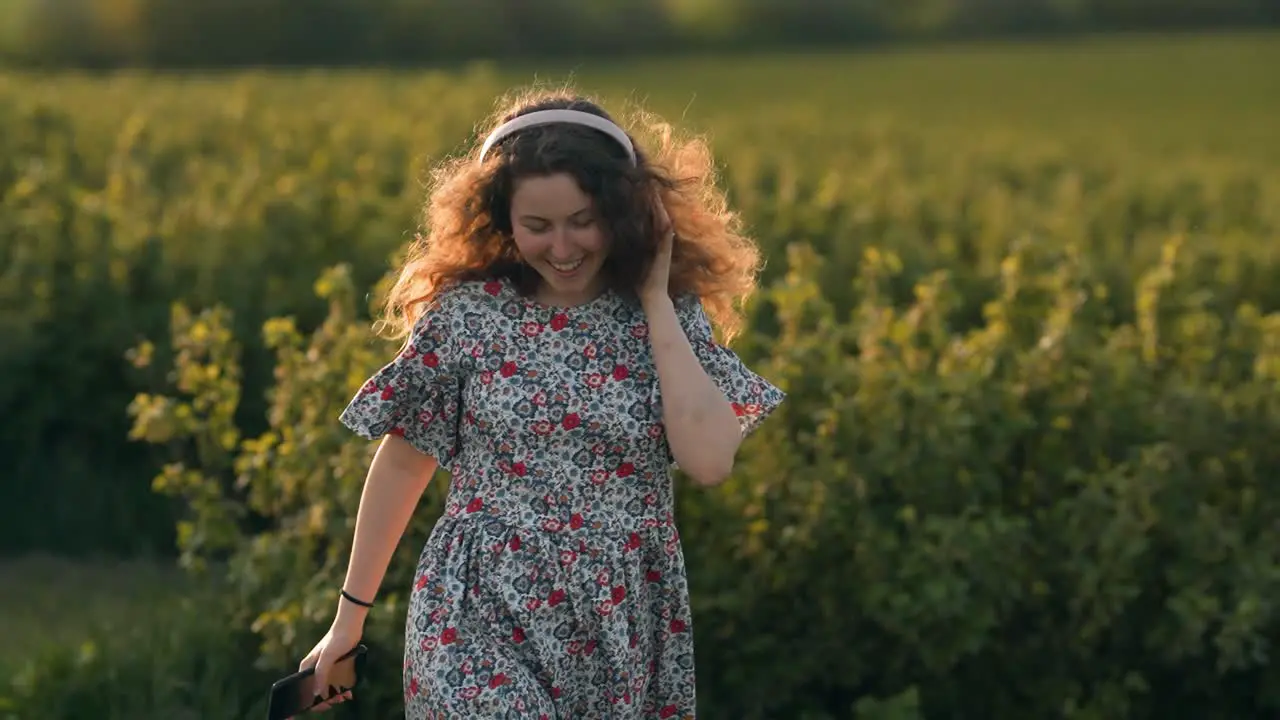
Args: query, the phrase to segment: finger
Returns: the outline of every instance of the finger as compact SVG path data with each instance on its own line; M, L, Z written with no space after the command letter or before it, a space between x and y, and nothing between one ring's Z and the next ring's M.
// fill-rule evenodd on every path
M329 693L318 686L315 692L311 710L324 710L329 708L333 703Z
M659 192L655 192L652 200L655 213L660 217L665 219L668 214L664 202L660 193Z
M334 687L332 690L332 695L328 702L331 706L346 702L352 699L350 688L342 687Z
M673 246L675 233L673 228L668 224L660 229L660 234L658 242L658 247L661 254L666 254L670 252Z
M330 686L327 692L320 694L325 698L316 709L320 711L326 710L342 703L344 699L337 688Z
M328 703L326 702L331 694L328 689L328 676L332 661L323 654L315 666L315 672L313 678L313 685L316 702L315 706L319 709L323 709L328 707Z
M656 223L660 231L670 224L670 218L661 195L660 188L655 188L652 195L651 201Z
M659 200L657 204L657 209L656 214L658 227L659 231L665 234L669 232L671 228L671 220L669 214L665 208L664 204Z
M305 670L316 665L321 655L321 650L317 647L305 656L299 665L299 671Z
M322 712L332 707L335 704L329 693L321 691L323 692L317 692L315 696L315 701L311 709L313 711Z

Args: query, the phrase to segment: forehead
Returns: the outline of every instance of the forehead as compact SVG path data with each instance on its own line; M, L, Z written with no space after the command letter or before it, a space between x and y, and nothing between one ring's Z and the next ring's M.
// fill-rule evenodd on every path
M522 178L516 181L512 198L512 211L518 215L534 215L546 218L565 217L591 207L592 203L590 196L583 192L571 176L562 172L553 175Z

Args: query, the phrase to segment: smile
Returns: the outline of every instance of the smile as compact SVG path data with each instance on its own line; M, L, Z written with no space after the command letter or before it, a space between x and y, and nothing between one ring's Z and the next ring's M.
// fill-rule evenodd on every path
M547 261L550 266L558 272L567 274L573 272L581 266L585 260L585 258L579 258L579 259L570 263L558 263L550 261Z

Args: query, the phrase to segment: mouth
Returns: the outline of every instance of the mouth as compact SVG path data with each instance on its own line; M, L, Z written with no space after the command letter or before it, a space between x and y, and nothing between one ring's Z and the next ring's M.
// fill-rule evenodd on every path
M548 260L547 263L556 273L565 276L571 275L581 267L585 261L585 257L581 257L574 261L566 263L559 263Z

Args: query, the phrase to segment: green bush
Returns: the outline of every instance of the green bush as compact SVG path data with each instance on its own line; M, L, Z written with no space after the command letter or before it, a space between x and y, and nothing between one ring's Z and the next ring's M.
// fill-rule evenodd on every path
M936 78L912 118L934 109L944 121L884 124L853 115L844 98L817 99L822 85L778 90L809 98L744 112L730 102L704 117L727 168L723 181L770 259L739 352L789 393L789 400L744 448L732 481L710 492L681 485L679 512L693 593L703 716L801 718L1270 716L1280 709L1270 639L1277 635L1277 476L1280 399L1280 183L1258 123L1270 101L1256 93L1219 111L1237 121L1230 137L1204 132L1223 125L1209 104L1152 95L1157 117L1110 129L1110 115L1064 121L1023 107L1020 122L1061 131L1060 143L984 122L980 103L961 121L944 109L989 92L982 83L947 96ZM461 78L311 74L174 81L116 79L0 82L0 236L5 242L0 360L0 442L17 490L2 532L75 540L175 533L188 568L228 567L224 626L249 634L261 673L291 668L329 623L371 448L336 424L338 410L393 349L369 333L369 305L422 200L415 170L462 140L501 82L480 69ZM399 645L411 569L447 486L437 477L396 556L368 630L376 677L357 712L383 718L399 704ZM887 98L918 57L883 64ZM1124 107L1124 91L1084 82L1101 107ZM1022 58L1036 70L1009 84L1040 82L1049 60ZM1227 71L1203 97L1222 98L1238 75ZM1052 91L1073 98L1084 91L1067 82ZM119 513L91 508L97 497L115 503ZM242 698L261 691L246 677ZM60 507L53 518L26 509Z
M455 73L330 72L242 73L224 77L47 76L0 73L0 403L0 453L8 501L0 509L0 552L170 552L176 507L150 491L148 479L168 456L164 449L126 441L130 421L121 410L136 393L164 388L164 377L131 369L122 355L142 338L153 339L159 368L173 352L165 335L170 302L228 306L244 349L244 387L236 424L252 436L262 432L273 359L258 330L267 319L287 314L309 333L325 315L310 286L326 266L348 263L357 289L372 287L416 224L424 166L465 141L507 79L488 67ZM592 82L618 110L629 88L645 88L651 107L711 133L727 187L770 260L765 279L778 278L789 242L811 243L825 259L816 279L841 314L858 301L850 281L869 243L893 249L904 265L890 289L896 302L908 302L916 279L947 269L960 300L953 317L959 329L980 323L1010 243L1024 237L1076 243L1110 293L1104 304L1117 320L1133 319L1132 282L1153 261L1166 234L1182 232L1224 309L1249 300L1265 310L1280 308L1275 230L1280 224L1274 94L1257 92L1257 68L1280 61L1266 36L1099 46L1085 53L966 50L881 57L784 57L651 63L599 71ZM831 77L847 78L847 93L829 93ZM764 86L778 101L750 108ZM895 107L898 122L879 117Z
M5 488L16 497L0 511L0 551L38 549L62 553L170 551L173 543L173 508L151 493L147 479L166 456L126 440L130 422L122 410L136 393L164 380L131 370L122 355L139 340L164 336L170 302L227 303L236 313L238 336L251 336L267 318L287 313L312 326L325 314L309 288L317 274L337 257L349 256L360 283L374 283L412 223L420 198L415 147L434 154L478 113L494 80L481 71L462 77L418 76L410 83L390 78L363 86L364 105L384 108L374 132L344 103L314 103L325 92L326 78L300 79L284 85L250 79L223 92L202 91L196 84L136 88L128 78L80 86L70 77L51 87L29 77L15 87L0 76L0 364L0 456L6 457ZM270 356L260 342L250 342L244 358L245 398L238 421L261 428L262 391L271 381ZM416 108L393 108L400 93L421 95ZM163 359L172 351L164 341L154 349ZM50 514L31 515L27 508L51 507ZM282 116L277 108L304 107ZM72 490L79 502L62 501ZM438 101L444 108L420 111Z
M0 408L0 453L8 502L0 510L0 553L37 549L61 552L170 552L176 507L150 491L148 479L168 456L163 449L126 441L130 421L121 410L137 392L164 388L164 377L125 364L123 353L143 338L153 339L160 368L172 352L165 335L170 302L228 306L244 349L244 387L236 424L252 436L261 432L273 360L258 331L267 319L287 314L307 333L325 316L309 287L324 268L343 261L359 289L373 286L412 230L421 205L421 169L465 140L508 80L489 67L452 73L315 72L179 77L0 74ZM907 302L916 279L947 268L961 301L953 318L962 329L980 322L1010 243L1022 237L1075 242L1110 292L1105 304L1118 320L1133 319L1131 285L1169 233L1183 232L1222 308L1249 300L1265 310L1280 308L1275 230L1280 224L1274 94L1257 92L1256 68L1280 62L1275 43L1266 36L1155 42L1133 46L1100 44L1086 53L963 50L882 57L783 57L650 63L598 71L591 83L620 111L629 88L646 88L650 107L710 132L731 196L771 260L765 278L777 279L788 243L809 242L826 258L817 281L841 313L858 301L850 281L869 242L892 249L903 260L904 273L891 283L894 301ZM831 77L847 78L847 93L829 93ZM765 86L778 102L750 108ZM896 107L897 123L879 116Z
M734 479L714 492L682 487L680 512L695 601L703 713L728 717L1035 717L1118 718L1192 712L1197 716L1254 716L1280 709L1268 649L1280 622L1277 612L1280 493L1264 481L1280 471L1280 451L1269 443L1280 430L1280 314L1265 315L1249 304L1213 311L1199 260L1185 256L1176 236L1133 288L1136 319L1111 325L1105 284L1072 246L1020 245L1004 259L998 291L976 328L960 331L951 324L960 299L945 271L915 283L912 302L896 307L889 291L903 266L896 254L870 248L857 276L858 306L839 313L814 281L821 258L807 245L791 246L786 271L753 312L772 315L776 336L754 336L741 351L790 393L790 401L746 445ZM370 346L348 273L340 266L317 283L331 314L309 337L281 318L263 327L278 364L267 433L242 440L231 421L239 394L235 343L224 312L174 313L178 395L140 397L134 406L138 438L200 447L199 463L171 465L156 482L194 510L181 535L185 558L229 557L237 622L260 634L264 657L281 666L301 655L328 623L347 557L360 485L373 446L348 438L332 418L392 348ZM438 509L444 482L440 480L392 563L372 641L396 654L415 556ZM400 677L388 667L379 677L378 698L393 703Z

